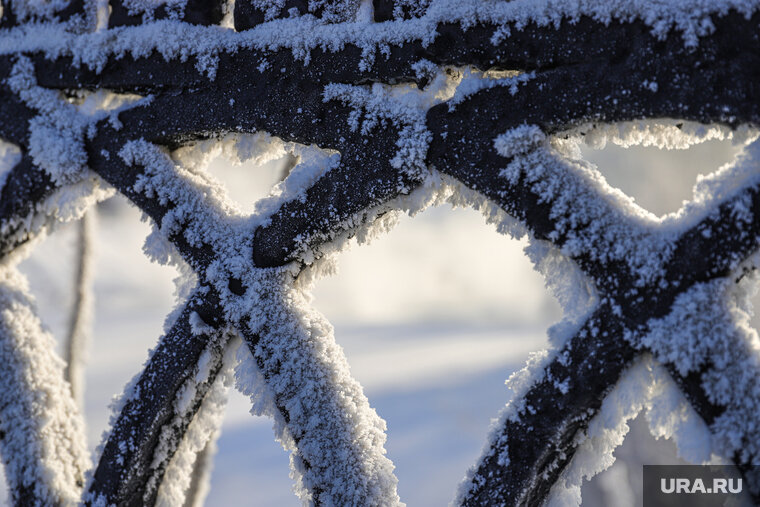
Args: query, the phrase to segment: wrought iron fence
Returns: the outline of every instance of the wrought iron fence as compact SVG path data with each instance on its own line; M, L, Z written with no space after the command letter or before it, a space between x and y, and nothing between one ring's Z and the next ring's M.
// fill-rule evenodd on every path
M644 355L665 367L710 431L711 450L734 462L744 473L757 500L760 484L749 469L758 459L760 392L757 337L741 325L734 287L750 270L760 236L760 148L749 140L741 159L704 181L694 202L664 221L655 220L610 190L594 170L573 157L568 143L611 124L649 135L660 127L667 134L652 141L686 143L714 135L754 138L760 115L760 15L755 1L610 2L550 0L363 0L109 1L5 1L0 26L0 137L20 148L17 164L0 181L2 378L0 446L14 503L153 505L162 494L166 501L184 502L196 458L211 435L228 340L238 334L250 350L259 411L275 418L304 501L322 505L387 505L399 503L392 465L384 454L384 425L368 403L323 319L309 309L299 284L344 238L365 234L377 220L399 209L414 210L439 196L484 209L515 235L527 234L572 261L592 285L594 307L553 334L555 349L525 372L518 397L505 410L456 500L463 505L539 505L559 481L566 484L576 450L594 439L590 427L621 377ZM127 388L96 466L89 473L81 417L15 265L28 244L63 220L76 219L115 188L153 220L157 236L195 272L197 283L143 370ZM296 165L277 194L247 217L228 207L222 190L199 169L179 162L172 151L208 139L223 139L243 158L276 141L304 146L317 161ZM86 115L79 103L99 90L108 90L121 106Z

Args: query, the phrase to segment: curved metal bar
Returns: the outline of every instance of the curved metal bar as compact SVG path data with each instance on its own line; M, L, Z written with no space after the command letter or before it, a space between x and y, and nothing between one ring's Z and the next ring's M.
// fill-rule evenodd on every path
M305 250L313 248L335 237L339 232L348 231L363 223L373 220L381 210L371 211L402 194L407 194L420 184L419 180L392 167L390 161L397 149L393 133L384 129L365 136L353 134L346 142L339 166L328 171L305 191L305 199L296 198L284 204L269 220L268 224L256 230L253 242L253 258L256 265L262 267L279 266L296 259Z

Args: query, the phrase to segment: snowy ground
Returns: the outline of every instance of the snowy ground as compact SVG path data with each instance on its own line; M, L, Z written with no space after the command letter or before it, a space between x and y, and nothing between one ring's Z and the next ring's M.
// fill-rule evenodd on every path
M342 254L339 275L317 284L314 303L335 325L337 341L344 347L355 376L363 385L372 405L389 424L387 452L397 467L400 497L411 506L446 505L467 467L478 457L490 421L511 396L503 381L524 363L529 353L545 347L545 328L559 318L559 310L521 250L524 245L497 234L472 211L439 208L402 222L392 233L370 245ZM141 254L141 244L148 230L136 211L117 199L99 209L96 279L96 319L87 380L86 411L90 447L97 445L107 424L109 400L139 368L161 332L163 318L174 305L171 268L150 264ZM214 469L208 505L299 505L290 491L287 456L273 439L270 421L247 415L248 403L243 396L232 392ZM616 148L587 154L600 164L610 183L635 196L638 203L657 214L673 211L689 196L697 173L711 171L731 158L731 143L711 142L681 153L639 148L627 152ZM22 267L30 278L44 319L59 338L66 326L72 270L73 228L67 226L40 245ZM670 463L677 459L670 444L654 443L639 420L618 455L625 458L584 488L584 505L640 505L641 463ZM221 163L213 171L227 182L232 197L248 206L276 180L277 168L227 170Z

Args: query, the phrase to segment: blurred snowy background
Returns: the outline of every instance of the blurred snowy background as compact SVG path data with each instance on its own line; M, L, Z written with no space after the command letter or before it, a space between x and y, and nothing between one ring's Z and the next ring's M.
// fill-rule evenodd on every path
M546 347L545 329L560 319L562 313L522 250L527 243L499 235L475 211L441 207L427 211L413 219L405 217L396 229L370 244L340 254L338 275L319 282L314 292L314 305L335 325L336 339L343 346L356 378L363 384L371 404L388 423L388 454L397 467L400 496L411 506L439 506L448 504L461 478L480 453L489 424L511 395L503 380L523 366L529 353ZM149 263L140 250L150 227L139 220L141 214L117 196L99 206L96 242L96 309L85 396L89 444L94 450L107 426L110 400L137 371L161 333L164 318L175 305L172 280L176 275L173 268ZM248 415L249 401L233 390L218 448L207 505L299 506L291 490L287 456L274 440L270 421ZM584 156L598 165L610 184L631 195L643 207L658 215L674 211L689 197L698 174L707 174L732 159L738 149L728 141L711 141L682 152L638 147L627 149L611 146L601 150L584 149ZM641 416L633 424L614 466L583 487L584 505L626 506L641 505L641 464L678 463L673 444L652 439ZM59 340L66 330L74 271L75 226L67 225L41 243L21 266L29 278L44 319ZM277 162L261 167L232 167L222 159L213 162L211 171L226 184L231 196L247 209L276 182L282 169Z

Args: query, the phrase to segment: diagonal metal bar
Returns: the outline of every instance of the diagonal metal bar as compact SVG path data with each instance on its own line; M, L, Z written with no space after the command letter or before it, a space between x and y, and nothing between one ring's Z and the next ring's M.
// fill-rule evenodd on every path
M504 420L491 447L482 458L472 476L468 492L462 498L463 505L489 505L506 501L510 505L535 505L543 501L561 472L575 453L575 435L585 430L590 420L597 412L605 395L619 379L623 370L639 352L622 338L627 332L643 337L648 331L647 321L667 314L678 295L695 284L724 276L742 260L760 247L760 184L756 184L720 206L717 210L684 233L677 242L678 246L664 278L678 281L670 286L658 283L643 288L636 296L617 300L622 309L613 312L608 303L602 304L581 328L543 369L543 374L517 402L522 408ZM673 364L665 364L673 377L699 415L710 425L725 408L712 403L704 390L702 377L711 366L708 358L704 370L683 376ZM744 210L748 200L754 220L737 222L733 216L739 202ZM748 473L755 457L734 456L743 473ZM694 252L708 252L708 260L694 264ZM712 227L717 236L708 239L702 232ZM611 275L619 269L615 266L608 266ZM622 287L621 294L629 294L631 289ZM701 244L708 240L713 249Z
M0 239L0 258L7 255L30 239L29 232L26 228L28 222L33 221L37 205L41 202L56 189L47 172L41 170L33 164L30 156L24 154L19 162L8 174L5 182L0 190L0 231L2 235Z
M214 290L197 289L185 305L174 324L161 339L141 374L125 392L120 413L113 425L94 473L88 496L90 503L104 502L109 505L153 505L166 467L221 367L225 340L219 300ZM197 380L199 362L204 353L209 356L208 378Z
M242 322L239 329L265 382L278 417L276 425L286 427L279 437L292 442L291 462L302 486L308 490L308 503L315 505L395 505L398 501L392 463L387 459L384 447L384 423L371 408L357 381L349 374L347 362L340 349L334 345L331 329L324 328L325 320L312 312L305 314L292 304L293 293L276 289L270 292L266 289L259 295L272 311L264 325L254 331Z
M620 339L623 327L609 305L601 305L579 330L557 352L525 394L515 401L498 431L492 437L492 444L468 478L469 488L460 500L464 506L500 505L527 506L540 505L575 452L577 433L585 430L589 422L599 409L605 396L614 386L637 353L631 345Z
M675 247L661 277L645 286L626 281L624 265L599 263L595 267L595 277L623 279L602 301L613 301L617 308L613 313L605 302L583 327L579 334L557 353L557 358L544 369L544 379L556 380L555 384L539 379L519 402L531 407L529 413L505 420L491 448L484 456L473 474L469 492L463 499L464 505L481 505L507 499L509 505L533 505L543 501L560 473L575 453L574 434L586 429L588 422L598 410L604 393L610 390L631 358L636 355L631 336L645 336L648 332L648 321L668 315L677 296L696 284L727 276L745 259L760 247L760 183L750 181L743 190L738 191L682 234L675 242ZM726 409L711 401L703 383L706 374L713 366L706 357L703 370L682 375L673 363L665 365L699 415L710 425ZM592 384L585 376L586 369L573 364L569 370L564 369L569 357L574 357L575 349L581 350L580 357L587 361L598 361L592 369L599 398L592 402L572 389L576 382L584 386ZM627 359L621 362L607 362L603 351L609 347L618 347ZM756 457L734 456L737 464L745 474ZM545 400L561 400L567 385L570 403L577 404L573 411L559 402L557 406ZM525 440L525 433L531 435L535 424L543 432ZM486 194L495 193L495 188L480 189ZM533 453L522 447L529 441ZM632 341L623 345L625 334ZM535 212L529 216L535 220Z
M135 167L128 166L118 154L128 139L118 133L110 126L101 125L98 136L89 143L88 150L89 167L118 190L157 224L161 224L164 216L182 203L169 200L165 201L154 195L150 195L137 190L135 186L139 178L145 175L146 167L139 165ZM190 244L180 230L169 238L186 261L197 273L202 273L215 256L211 246L205 243L197 244Z

